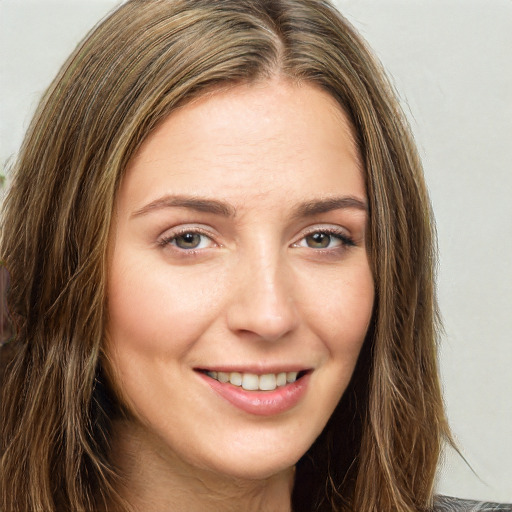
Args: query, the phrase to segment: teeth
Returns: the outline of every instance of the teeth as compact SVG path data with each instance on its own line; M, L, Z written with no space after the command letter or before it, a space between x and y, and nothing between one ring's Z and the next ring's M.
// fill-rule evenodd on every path
M242 374L237 372L233 372L230 374L229 381L230 383L236 386L241 386L242 384Z
M287 383L294 383L297 378L298 372L288 372L286 375L286 379Z
M276 381L277 381L276 375L274 374L264 374L266 375L261 375L259 378L259 389L264 390L272 390L276 389L277 385Z
M222 383L225 383L229 382L230 378L230 374L223 372L217 372L217 380Z
M258 390L259 388L259 380L258 376L254 374L244 373L241 385L245 390Z
M259 390L264 391L270 391L294 382L297 380L298 372L282 372L275 374L267 374L259 375L250 373L230 372L232 373L223 372L207 371L206 374L210 377L222 383L226 383L228 382L236 386L241 387L246 390L253 391Z

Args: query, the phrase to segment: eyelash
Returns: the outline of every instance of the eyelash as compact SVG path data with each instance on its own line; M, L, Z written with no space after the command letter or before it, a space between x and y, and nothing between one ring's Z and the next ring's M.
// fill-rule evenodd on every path
M187 234L198 235L205 237L209 239L213 242L211 234L204 230L195 227L193 228L185 228L174 232L168 236L163 237L159 242L159 245L163 247L174 246L175 250L185 254L185 252L187 256L192 256L203 250L202 248L198 249L194 248L188 249L179 248L175 243L176 239Z
M327 235L332 238L338 239L341 243L340 248L352 247L356 245L355 241L342 230L331 227L327 227L323 228L317 228L305 233L298 242L297 242L292 245L297 247L300 242L313 235L318 234ZM332 248L317 248L318 250L325 251L335 251L338 247Z
M292 247L304 247L298 244L308 237L317 234L326 235L332 238L336 238L341 242L340 247L328 248L318 248L306 247L314 250L323 251L333 251L340 250L340 248L352 247L357 245L351 237L347 236L345 232L331 227L327 227L325 228L317 228L303 234L303 236L296 242L292 244ZM211 234L198 228L186 228L174 232L170 235L162 238L158 243L161 247L174 246L175 250L188 256L193 256L206 248L195 248L185 249L176 246L176 239L187 234L198 235L208 238L215 244Z

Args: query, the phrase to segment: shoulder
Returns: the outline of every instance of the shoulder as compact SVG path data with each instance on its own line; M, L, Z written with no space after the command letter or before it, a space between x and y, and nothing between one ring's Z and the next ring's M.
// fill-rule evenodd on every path
M434 512L512 512L512 504L500 504L496 503L467 500L444 496L436 496L434 504Z

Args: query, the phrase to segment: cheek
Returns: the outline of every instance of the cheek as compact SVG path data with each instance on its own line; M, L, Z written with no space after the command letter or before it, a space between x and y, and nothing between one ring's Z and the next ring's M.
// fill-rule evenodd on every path
M315 400L311 415L318 415L318 429L323 429L350 382L371 321L374 301L374 284L372 275L366 260L358 260L349 265L336 268L330 276L325 275L323 280L311 278L303 282L302 294L307 291L309 299L302 304L309 307L303 310L305 318L318 343L322 343L322 359L317 372L312 375L315 388ZM324 286L318 288L318 282L323 282Z
M328 378L319 385L323 389L318 393L325 393L326 397L333 399L329 407L333 410L349 384L367 334L373 311L374 301L374 281L368 265L360 265L337 280L328 297L326 293L321 310L325 312L322 316L322 322L325 327L323 334L328 355L324 367L325 372L330 374L334 380L329 387Z
M110 344L117 351L128 350L146 354L163 356L168 352L177 353L187 350L214 319L218 313L215 308L220 290L214 273L208 272L194 272L173 268L164 262L156 260L143 262L136 259L130 260L129 255L124 257L122 267L115 259L109 279L108 298L108 310L109 314L108 329Z
M310 302L312 306L308 313L312 328L327 346L328 351L332 358L338 356L335 361L354 365L366 335L372 315L374 300L374 281L368 265L364 262L345 269L341 272L334 274L320 293L316 293L316 300Z

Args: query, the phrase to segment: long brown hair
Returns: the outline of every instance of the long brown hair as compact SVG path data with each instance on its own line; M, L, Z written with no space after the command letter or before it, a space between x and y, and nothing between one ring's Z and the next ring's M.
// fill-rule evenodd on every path
M350 118L364 165L370 212L368 249L377 292L373 319L351 383L322 434L297 464L293 503L294 511L425 511L431 508L435 471L443 438L449 439L439 385L436 356L435 249L431 213L420 164L409 130L385 75L357 33L326 0L130 0L94 29L70 57L42 100L22 146L3 211L0 255L11 275L9 306L16 329L2 390L0 506L4 512L105 510L116 501L116 472L109 459L109 424L117 409L108 392L102 370L101 355L106 319L106 256L114 199L126 163L154 127L177 106L219 85L255 82L278 74L294 81L313 83L331 94Z

